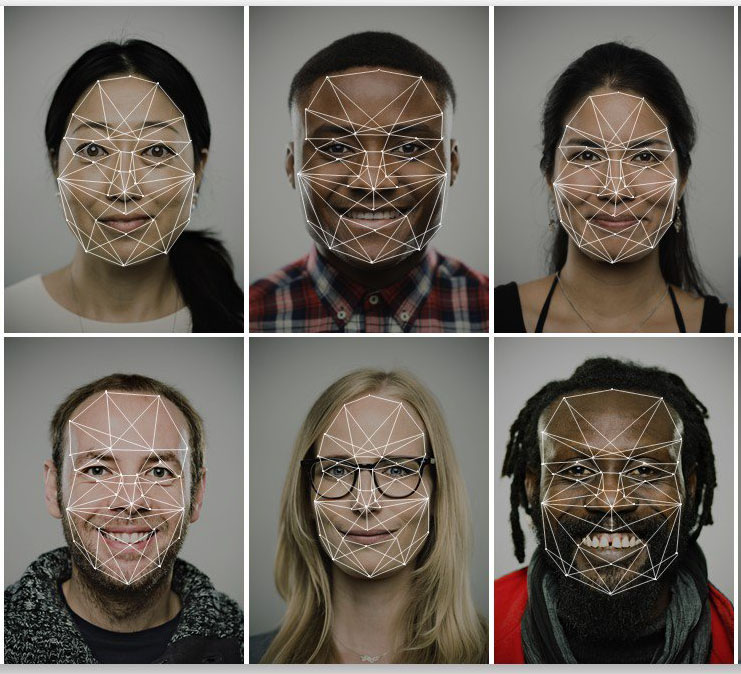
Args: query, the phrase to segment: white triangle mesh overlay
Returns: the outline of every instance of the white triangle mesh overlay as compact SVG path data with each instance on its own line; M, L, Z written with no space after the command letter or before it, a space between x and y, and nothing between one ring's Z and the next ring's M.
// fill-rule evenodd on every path
M567 124L557 150L560 169L553 182L553 189L560 222L574 243L581 249L609 263L620 262L655 248L672 223L676 211L678 182L674 167L675 153L667 127L644 98L621 92L612 92L590 96L582 103ZM607 110L607 104L618 101L627 103L628 115L617 120ZM642 121L641 130L637 131L639 115Z
M663 398L614 389L564 397L541 432L541 508L546 552L565 575L605 594L613 595L658 579L678 555L679 533L684 487L681 471L681 432ZM625 428L608 431L579 410L585 397L601 396L608 406L616 393L636 397L641 411ZM657 441L656 427L660 423L667 427L669 419L674 431L673 436ZM545 461L545 443L555 448L556 461ZM564 419L575 434L564 438L555 428L564 428Z
M66 223L86 252L121 266L142 262L156 255L167 253L189 222L193 203L195 176L191 163L183 156L192 145L183 115L158 83L131 75L97 81L83 98L71 116L62 142L72 157L59 169L58 188ZM113 84L128 78L146 84L147 92L140 100L122 103L110 90ZM165 95L176 112L170 119L152 119L152 108L155 97ZM84 106L95 108L100 119L89 119L80 114ZM129 242L125 248L116 243ZM120 220L130 224L116 225Z
M401 402L369 395L344 405L322 437L317 457L321 462L314 467L314 506L319 537L326 551L333 561L351 571L372 578L393 571L408 564L429 534L429 493L422 475L423 467L422 460L427 458L425 433ZM370 427L357 411L358 403L370 398L381 404L382 412ZM357 464L376 465L375 476L368 467L358 471ZM339 497L325 499L322 494ZM385 496L392 493L396 498Z
M105 391L68 422L69 456L74 472L65 514L73 540L93 568L127 585L135 582L160 566L168 551L183 535L186 498L184 473L188 459L188 444L160 396ZM173 438L179 439L174 447Z
M366 72L327 76L304 110L304 128L325 124L336 128L335 137L305 137L310 149L297 176L306 221L314 234L328 249L351 258L372 264L404 256L423 249L441 226L438 214L443 210L448 176L443 159L443 112L430 89L421 77L376 69ZM378 71L403 80L402 92L373 111L364 109L347 93L345 84L350 77L355 83ZM409 101L425 98L434 114L416 118L409 110ZM420 124L431 130L422 136L414 130ZM383 245L370 247L368 241L382 237ZM328 151L335 146L346 148L339 156Z

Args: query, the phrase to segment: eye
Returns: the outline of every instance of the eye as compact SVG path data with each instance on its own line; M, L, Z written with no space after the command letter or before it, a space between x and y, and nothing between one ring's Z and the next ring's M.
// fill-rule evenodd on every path
M593 475L595 471L587 467L580 464L575 464L562 470L560 474L567 477L576 478L580 478L589 476Z
M392 149L391 152L398 155L409 156L416 155L422 152L426 149L421 143L417 142L407 142Z
M633 156L633 160L636 161L646 163L654 163L662 160L653 152L646 150L644 150Z
M593 151L589 150L583 150L574 156L572 160L575 161L590 162L601 161L601 157Z
M99 159L110 154L103 146L91 142L83 145L76 150L75 154L88 159Z
M336 464L324 470L324 474L335 479L340 479L348 475L350 471L347 467L340 464Z
M148 471L154 478L159 479L167 479L175 477L174 473L165 467L163 466L155 466Z
M155 144L142 151L142 156L160 160L176 155L170 148L163 144Z
M323 152L335 156L349 154L356 151L350 146L334 141L329 143L328 143L321 148Z
M107 471L106 467L99 465L91 465L81 471L85 474L94 477L102 477Z
M629 470L627 474L630 477L642 479L652 479L660 476L661 472L656 468L649 465L642 465Z
M383 474L389 477L396 478L401 478L409 476L416 472L415 469L408 466L400 465L391 465L382 470Z

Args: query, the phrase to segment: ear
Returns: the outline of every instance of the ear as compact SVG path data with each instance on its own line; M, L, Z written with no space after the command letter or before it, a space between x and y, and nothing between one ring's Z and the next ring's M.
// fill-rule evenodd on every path
M59 507L57 488L57 471L52 460L47 458L43 465L44 487L44 493L47 511L53 517L57 519L62 519L62 513Z
M676 201L678 202L682 198L687 185L687 177L685 176L679 180Z
M200 151L200 162L195 174L195 181L194 188L196 192L200 189L200 187L203 175L208 158L208 149L205 148Z
M190 523L194 523L199 519L205 493L206 481L206 469L204 466L201 477L192 498L193 498L192 503L191 510Z
M294 143L292 140L286 147L285 166L285 170L290 184L294 190L296 186L295 181L295 166Z
M532 508L535 501L538 490L540 475L530 467L527 467L524 482L528 500L528 505Z
M692 468L690 473L685 480L685 490L688 496L694 501L696 492L697 480L697 475L696 466Z
M460 167L460 151L458 143L455 139L450 139L450 163L451 167L450 178L450 185L453 185L457 177Z

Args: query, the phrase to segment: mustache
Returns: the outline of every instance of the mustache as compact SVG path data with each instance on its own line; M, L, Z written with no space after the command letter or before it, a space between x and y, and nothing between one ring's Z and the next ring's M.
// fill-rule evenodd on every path
M611 519L609 513L599 516L584 518L569 517L567 522L559 520L558 525L562 535L567 534L577 542L588 535L599 535L603 533L621 533L632 534L645 541L650 539L660 528L668 526L670 530L674 526L668 523L675 515L660 513L647 517L623 517L614 513Z

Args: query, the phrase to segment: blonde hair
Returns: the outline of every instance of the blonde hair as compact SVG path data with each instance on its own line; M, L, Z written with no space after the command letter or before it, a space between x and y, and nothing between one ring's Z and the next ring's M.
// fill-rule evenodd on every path
M337 660L332 637L331 562L319 543L309 494L310 486L305 472L301 470L300 461L313 455L317 441L344 404L370 393L380 392L406 403L415 409L424 423L431 455L435 457L435 478L430 510L431 522L430 533L415 561L409 602L400 619L400 663L487 663L487 630L485 621L474 610L469 587L470 516L465 489L441 410L430 392L410 374L399 371L384 372L372 369L362 369L347 374L328 387L312 406L298 434L282 496L278 547L275 566L276 587L286 603L286 611L279 630L261 661L265 663L329 663Z

